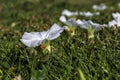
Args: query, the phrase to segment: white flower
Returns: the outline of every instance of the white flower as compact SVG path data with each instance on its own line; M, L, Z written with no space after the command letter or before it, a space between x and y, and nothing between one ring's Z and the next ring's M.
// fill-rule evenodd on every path
M115 20L111 20L113 21L109 21L108 24L109 27L115 26L117 24Z
M88 17L92 17L94 15L90 12L80 12L80 15Z
M76 21L76 22L79 27L80 25L80 28L89 29L95 29L95 31L98 31L102 29L102 25L95 23L94 23L90 20L87 21L83 20L83 21L79 19Z
M113 20L108 22L109 27L115 26L120 27L120 17L118 16Z
M100 5L93 5L93 9L96 10L103 10L107 9L107 6L105 4L101 3Z
M83 24L85 23L81 20L79 18L76 22L76 23L78 26Z
M76 19L75 18L71 18L67 20L65 16L61 16L59 19L60 21L69 26L76 26Z
M76 19L75 18L71 18L67 20L66 21L66 17L65 16L61 16L59 19L60 21L67 25L66 27L65 25L65 29L69 32L71 36L75 35L75 31L77 24L76 23Z
M67 17L73 16L77 16L78 14L78 12L72 12L66 9L62 11L62 15L69 16Z
M64 23L68 22L67 21L65 16L60 16L59 20Z
M101 30L102 29L102 25L95 23L94 23L90 20L87 21L83 20L83 21L78 19L76 22L78 25L79 27L80 25L80 28L86 29L88 32L88 38L91 39L89 38L94 38L94 32L97 31Z
M112 13L113 18L115 19L116 17L120 17L120 13L116 12L117 13Z
M114 19L114 20L108 22L109 27L115 26L120 27L120 13L116 12L117 13L112 13L112 15Z
M115 20L117 24L116 24L119 28L120 26L120 16L118 17L116 17Z
M63 29L64 31L65 27L61 27L56 24L52 25L52 26L48 31L38 32L29 32L31 33L25 32L24 35L23 34L22 39L19 39L22 41L20 42L24 42L22 43L29 47L35 47L40 45L41 44L46 40L52 40L60 36L60 33L63 32Z
M96 12L94 13L87 11L89 12L80 12L80 15L83 16L87 17L91 17L95 15L100 15L100 12Z

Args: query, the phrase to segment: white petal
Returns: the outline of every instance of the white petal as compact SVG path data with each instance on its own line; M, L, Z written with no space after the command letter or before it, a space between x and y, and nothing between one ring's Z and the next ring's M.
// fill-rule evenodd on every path
M65 9L64 11L63 9L62 15L69 16L73 15L72 14L69 10Z
M93 15L94 14L90 12L86 12L85 14L84 12L84 16L88 17L92 17Z
M93 5L93 9L96 10L104 10L108 7L104 4L102 3L99 5Z
M99 23L93 23L90 19L88 22L92 25L92 29L93 28L97 31L101 30L103 25L97 24Z
M72 12L66 9L64 11L63 9L62 15L69 16L67 17L73 16L77 16L78 14L77 10L76 12Z
M115 20L117 24L117 26L119 26L120 28L120 17L116 17Z
M61 16L59 19L61 22L66 23L66 21L67 21L65 16Z
M120 17L120 13L116 12L117 13L112 13L113 18L115 19L116 17Z
M74 16L77 16L78 14L77 10L76 12L72 12L73 17Z
M66 22L67 25L72 26L76 25L75 21L77 20L75 18L71 18L67 20L69 21Z
M22 43L23 41L23 44L29 47L34 47L39 46L45 39L45 34L46 36L47 32L31 32L29 33L25 32L22 38L23 39L20 39Z
M102 25L95 23L94 23L90 20L87 21L83 20L82 23L78 24L80 27L80 28L87 29L95 29L95 31L98 31L102 29Z
M46 39L48 32L49 31L44 31L40 32L40 34L41 35L43 40Z
M52 40L60 36L60 33L64 31L63 30L66 28L64 27L60 27L59 25L55 24L53 24L51 28L48 30L48 34L46 38L49 40Z
M78 14L83 15L84 15L84 12L81 12Z
M78 25L80 26L80 28L86 29L91 25L89 24L88 23L88 22L84 20L83 19L83 23Z
M109 21L108 26L109 24L109 27L115 26L117 24L115 20L111 20L113 21Z
M83 16L87 17L91 17L95 15L100 15L100 12L96 12L94 13L87 11L89 12L80 12L80 15Z
M81 25L84 24L82 20L78 19L76 22L77 25Z

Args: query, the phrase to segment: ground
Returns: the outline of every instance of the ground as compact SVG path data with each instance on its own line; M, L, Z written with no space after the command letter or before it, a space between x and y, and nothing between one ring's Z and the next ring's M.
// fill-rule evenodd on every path
M93 8L92 10L92 5L95 4L105 3L108 7L108 9L103 11L101 11L101 15L92 17L75 16L76 18L89 20L90 19L95 22L98 23L103 24L103 23L107 24L108 22L109 21L113 19L112 17L112 13L115 12L120 12L120 8L117 7L119 0L114 1L106 0L52 0L54 1L46 0L0 0L0 80L12 80L16 77L17 77L21 76L22 80L82 80L80 75L79 74L79 70L81 70L86 80L119 80L120 78L120 32L120 28L105 28L99 32L95 32L95 37L93 43L90 43L90 39L89 41L87 37L85 37L84 33L87 33L86 30L79 29L79 28L76 30L77 34L73 37L67 37L70 35L65 31L63 32L60 37L52 41L51 42L52 48L52 52L46 52L44 53L40 47L40 46L34 48L30 48L24 45L20 40L21 39L24 32L31 32L35 31L38 32L46 30L52 26L55 22L61 26L65 25L59 21L59 17L61 16L61 12L65 9L67 9L71 11L90 11L94 12Z

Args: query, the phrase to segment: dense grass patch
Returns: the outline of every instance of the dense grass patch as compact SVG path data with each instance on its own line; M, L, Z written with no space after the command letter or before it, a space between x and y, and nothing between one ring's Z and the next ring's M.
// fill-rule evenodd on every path
M68 9L72 11L94 11L91 6L95 3L99 3L103 1L96 1L92 0L92 1L88 3L83 1L78 3L73 3L72 5L72 0L71 1L67 0L67 2L63 1L57 1L53 0L52 2L47 0L33 0L35 1L29 0L1 0L0 7L0 45L0 80L11 80L17 76L18 78L19 74L22 78L22 80L32 80L31 77L35 80L81 80L79 74L78 69L80 69L83 73L86 79L87 80L119 80L120 78L120 28L104 28L100 31L94 33L95 36L93 42L87 38L87 31L78 27L76 30L76 35L72 37L65 31L62 33L60 37L56 39L51 41L50 43L52 47L52 51L49 53L50 52L43 53L39 46L35 48L29 48L24 45L20 42L20 40L25 31L26 32L37 31L39 32L45 30L47 30L52 24L57 23L62 26L64 25L59 20L59 18L63 9ZM109 1L105 0L104 2L107 4L108 8L107 10L101 11L101 15L99 16L89 17L89 18L81 16L75 16L76 18L85 19L90 19L97 23L102 23L100 24L106 23L107 25L108 21L112 20L112 15L110 15L114 12L120 12L119 8L117 6L117 2L119 1Z

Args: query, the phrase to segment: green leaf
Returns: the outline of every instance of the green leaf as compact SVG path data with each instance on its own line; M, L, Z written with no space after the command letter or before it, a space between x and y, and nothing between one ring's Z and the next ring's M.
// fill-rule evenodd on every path
M1 69L0 70L0 80L3 76L3 73Z
M86 80L84 75L81 69L78 69L79 75L81 79L79 80Z

